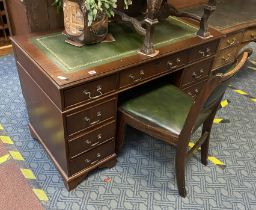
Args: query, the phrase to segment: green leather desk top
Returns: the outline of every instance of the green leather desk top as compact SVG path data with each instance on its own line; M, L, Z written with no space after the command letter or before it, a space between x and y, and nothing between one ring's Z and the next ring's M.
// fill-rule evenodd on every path
M248 23L250 21L255 21L256 23L256 0L217 0L217 7L216 11L212 14L209 20L209 24L214 28L218 30L222 30L230 28L244 23ZM189 9L185 9L185 11L197 14L201 16L203 10L202 6L190 8Z
M143 44L143 37L136 33L132 27L124 24L120 25L114 24L109 27L110 34L111 33L117 41L112 42L108 42L92 45L87 45L81 48L76 47L65 43L65 36L59 33L32 38L30 41L40 49L51 60L66 73L74 72L103 64L109 63L109 62L122 59L122 58L136 54L138 50ZM169 18L168 20L158 24L156 27L154 41L156 48L179 41L194 37L198 29L195 27L175 18Z

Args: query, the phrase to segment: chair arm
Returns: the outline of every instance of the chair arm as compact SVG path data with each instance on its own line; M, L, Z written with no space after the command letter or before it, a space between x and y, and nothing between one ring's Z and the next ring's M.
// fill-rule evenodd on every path
M235 67L232 67L234 68L221 76L224 78L226 78L231 76L237 73L242 67L253 52L252 48L248 48L244 50L237 56L235 63L234 61L235 65Z

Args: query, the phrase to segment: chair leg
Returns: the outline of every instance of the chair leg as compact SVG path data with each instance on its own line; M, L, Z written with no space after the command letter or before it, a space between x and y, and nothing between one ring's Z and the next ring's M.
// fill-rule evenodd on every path
M116 145L116 153L118 153L121 149L124 144L125 138L125 129L126 123L125 125L124 115L123 117L122 113L120 113L118 114L117 129Z
M202 145L201 146L201 163L205 165L209 164L208 163L208 153L209 145L210 135L213 123L214 118L218 109L218 107L217 105L215 109L212 113L206 120L203 125L202 131L202 135L206 132L208 132L208 135L206 139Z
M186 153L184 152L179 152L177 149L176 158L176 165L175 163L176 171L176 176L178 189L180 196L185 197L186 197L187 194L185 184L185 165Z
M206 130L209 132L208 136L204 142L201 146L201 163L205 165L205 167L208 163L208 155L209 143L210 135L210 131Z

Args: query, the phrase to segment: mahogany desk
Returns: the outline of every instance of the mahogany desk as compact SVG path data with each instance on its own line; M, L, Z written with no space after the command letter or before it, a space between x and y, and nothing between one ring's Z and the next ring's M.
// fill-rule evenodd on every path
M214 29L210 29L212 37L208 39L201 39L195 36L192 25L186 23L176 24L181 20L175 19L175 27L169 27L172 32L163 31L162 35L170 35L172 39L160 37L157 48L161 51L156 57L150 58L139 54L131 47L142 44L139 39L125 29L125 35L121 36L122 30L113 31L114 36L120 35L113 47L108 49L108 44L104 43L105 48L100 48L95 51L95 46L90 46L81 51L62 45L63 41L61 35L37 36L30 35L13 37L12 40L20 79L29 114L31 136L40 141L62 175L66 187L70 190L76 187L86 176L89 172L98 167L111 167L115 165L116 161L115 144L117 104L121 94L136 88L142 89L144 83L149 83L160 78L167 78L194 98L210 74L212 69L217 68L233 60L233 48L239 47L237 41L232 39L238 37L243 42L251 41L251 32L255 32L255 28L242 27L233 33L227 30L227 37L223 38L225 34L221 33ZM230 59L224 57L230 53ZM103 57L97 58L101 53ZM95 56L95 60L89 60ZM60 45L55 47L56 42ZM124 43L119 45L119 41ZM85 65L84 60L88 61Z

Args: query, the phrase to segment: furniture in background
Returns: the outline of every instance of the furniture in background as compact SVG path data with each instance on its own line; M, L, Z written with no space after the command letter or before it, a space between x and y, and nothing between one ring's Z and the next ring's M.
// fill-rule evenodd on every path
M183 1L179 0L168 0L168 2L171 2L177 9L186 8L197 5L201 5L207 3L207 0L181 0Z
M28 109L30 122L29 126L33 137L41 142L63 177L66 187L70 190L76 187L87 175L91 171L98 167L112 167L116 161L115 143L116 135L116 123L117 105L120 95L130 89L143 88L142 84L158 81L166 78L187 92L204 83L208 79L222 33L210 29L212 37L208 39L201 39L195 35L199 27L180 19L172 18L156 26L156 43L160 54L153 58L136 53L143 38L125 24L113 24L109 29L117 41L79 48L64 43L65 36L60 33L32 36L33 35L12 37L15 56L23 93Z
M256 41L256 0L249 0L245 1L241 0L217 0L217 8L209 20L209 25L217 30L222 32L225 36L221 41L219 46L217 58L214 63L213 70L216 70L233 62L240 49L246 45L250 42ZM183 11L195 13L199 15L201 14L202 6L196 6L191 8L186 9Z
M12 31L10 25L8 13L7 9L6 2L5 0L0 0L0 55L2 55L7 54L10 50L11 52L11 43L9 38L12 34Z
M18 35L27 34L31 32L40 32L53 31L57 29L63 28L63 12L57 13L56 7L53 4L55 0L8 0L6 2L10 18L10 21L13 32L14 35Z
M130 126L177 147L176 150L176 176L179 193L182 197L186 197L185 178L185 164L188 158L192 156L195 151L201 147L201 162L205 165L207 165L209 141L210 137L211 129L215 115L219 107L220 102L231 79L243 66L247 59L252 53L252 49L246 49L237 60L235 65L231 69L227 69L225 74L216 74L215 76L211 76L202 89L199 95L195 101L181 90L170 84L161 86L152 90L148 90L124 102L119 108L119 113L117 143L117 149L119 150L124 143L126 125ZM203 126L201 137L197 140L192 148L188 151L189 145L188 147L192 135L202 124Z

